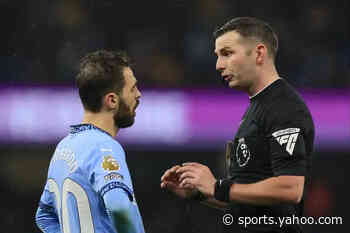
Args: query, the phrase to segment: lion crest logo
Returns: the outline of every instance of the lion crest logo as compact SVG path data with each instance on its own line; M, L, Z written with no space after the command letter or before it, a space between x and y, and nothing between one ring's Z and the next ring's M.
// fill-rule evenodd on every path
M248 147L246 143L245 142L244 138L240 138L239 141L239 143L236 150L236 156L237 162L239 166L239 167L243 167L247 165L251 157L251 155Z
M112 157L112 155L107 155L109 156L105 156L102 164L102 168L105 170L112 171L116 171L120 169L120 165L118 163L115 158Z

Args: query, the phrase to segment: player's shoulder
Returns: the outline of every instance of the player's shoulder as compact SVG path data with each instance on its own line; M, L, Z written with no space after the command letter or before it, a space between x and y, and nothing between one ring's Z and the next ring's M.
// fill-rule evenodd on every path
M75 152L78 159L83 166L87 163L92 160L99 159L100 155L110 152L112 154L124 157L125 155L124 151L121 145L110 135L105 132L95 129L90 130L86 130L75 133L72 133L65 138L61 142L61 147L69 147Z
M109 156L114 158L120 161L125 160L125 152L123 148L119 142L112 137L110 136L106 136L108 137L100 137L95 139L91 145L92 145L89 149L89 158L85 161L98 161L102 159L104 157Z
M82 157L81 156L81 161L80 165L83 170L89 174L97 168L99 169L103 168L110 169L114 169L114 165L118 168L125 163L125 153L121 145L111 137L104 140L96 139L87 149Z
M96 144L96 148L100 150L102 152L113 152L119 154L123 154L125 153L123 148L120 143L116 140L112 138L109 138L109 139L101 141Z

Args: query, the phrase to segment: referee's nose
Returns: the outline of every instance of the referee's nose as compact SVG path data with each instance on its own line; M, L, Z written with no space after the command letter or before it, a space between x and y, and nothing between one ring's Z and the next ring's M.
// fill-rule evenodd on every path
M218 57L216 63L216 70L221 72L225 69L223 64L222 59L219 58L221 57Z

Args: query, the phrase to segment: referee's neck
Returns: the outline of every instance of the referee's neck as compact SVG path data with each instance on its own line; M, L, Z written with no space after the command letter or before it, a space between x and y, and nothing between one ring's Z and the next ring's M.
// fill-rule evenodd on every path
M253 81L252 85L248 88L247 92L249 96L250 99L257 95L259 93L274 82L280 78L274 65L270 64L268 65L267 65L261 69L260 69L259 73L255 79Z
M251 97L249 94L249 99L252 99L264 90L273 83L277 80L281 78L277 76L277 77L272 78L274 79L269 80L269 82L265 84L263 88L262 88L257 92L253 95Z

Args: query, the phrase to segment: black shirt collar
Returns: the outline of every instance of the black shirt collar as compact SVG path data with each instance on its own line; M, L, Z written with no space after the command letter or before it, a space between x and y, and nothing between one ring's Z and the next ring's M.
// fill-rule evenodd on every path
M263 89L255 95L252 97L250 97L250 102L252 102L256 100L261 98L266 95L273 89L281 83L284 81L282 80L284 79L280 78L276 80Z

